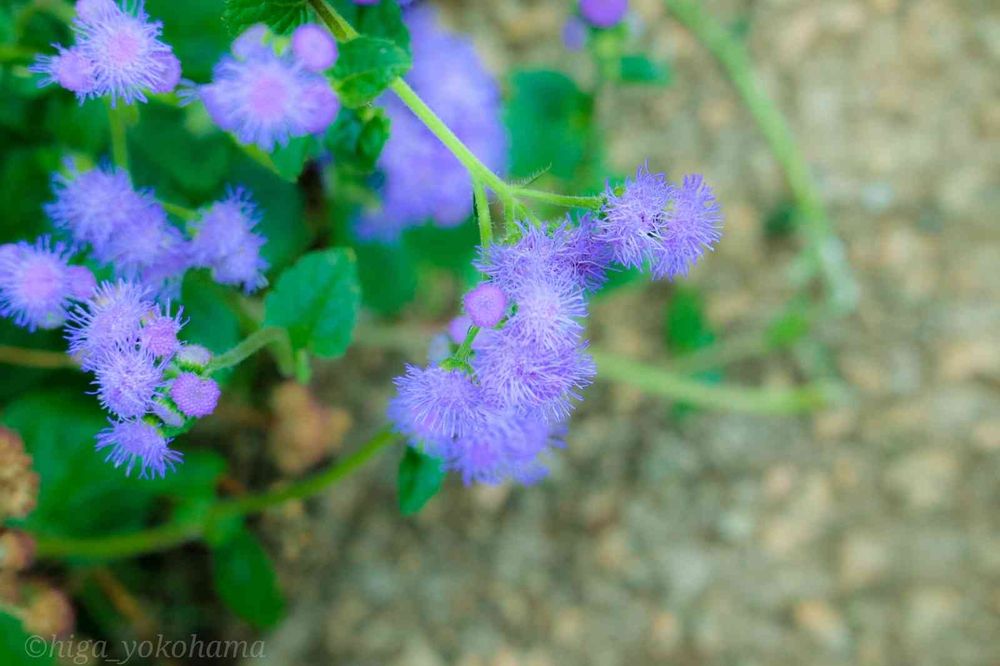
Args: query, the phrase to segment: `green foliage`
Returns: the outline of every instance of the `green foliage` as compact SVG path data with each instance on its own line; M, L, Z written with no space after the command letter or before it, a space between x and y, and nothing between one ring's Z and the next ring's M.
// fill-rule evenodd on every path
M225 0L222 17L232 35L236 35L252 25L259 23L265 23L277 33L288 33L298 25L307 21L309 17L308 0Z
M286 145L277 147L271 154L272 160L279 175L288 182L296 182L315 148L315 138L310 136L292 138Z
M342 108L336 120L324 136L324 143L332 154L335 166L346 173L353 175L368 175L374 171L378 159L389 136L391 123L384 110L372 105L358 109Z
M440 490L445 474L442 464L440 460L422 453L411 446L407 446L403 457L400 462L397 482L398 496L400 509L403 515L411 515L419 512L426 503Z
M714 344L715 337L710 329L705 316L702 296L693 288L683 287L676 290L671 299L667 309L665 318L666 338L669 351L674 355L679 356Z
M216 353L222 353L236 344L241 338L240 323L238 317L227 304L228 295L224 289L209 279L207 275L199 272L189 272L185 278L182 290L182 301L184 305L184 312L188 322L182 330L181 336L185 341L202 345Z
M545 70L515 72L510 81L510 97L506 111L506 119L512 139L511 152L511 173L516 178L526 178L546 169L559 178L572 179L588 157L594 101L592 97L582 91L572 79L558 72Z
M657 63L642 54L624 55L620 61L620 77L623 82L659 85L668 85L671 80L671 73L669 68L664 64Z
M245 528L240 528L228 539L213 549L212 554L213 581L218 595L233 612L256 627L262 629L273 626L283 617L285 604L284 598L278 586L275 570L267 554L256 537Z
M348 249L337 248L306 254L283 274L265 300L265 324L287 328L294 350L306 350L321 357L334 358L343 354L350 343L360 303L360 291L354 252Z
M782 348L790 346L810 333L811 323L807 309L801 305L796 305L776 318L768 327L766 335L769 346L776 348Z
M334 78L334 87L342 103L348 107L358 107L373 101L395 78L404 76L412 64L410 53L390 39L362 36L356 39L341 44L338 58L332 73Z
M33 637L23 628L19 619L0 610L0 662L6 666L47 666L55 663L54 656L49 653L50 645L37 637Z
M330 0L332 4L339 14L363 35L387 39L395 43L409 54L410 48L410 39L408 30L402 19L402 13L397 0L381 0L378 4L368 5L359 5L350 0Z
M364 305L383 315L392 315L397 313L407 304L412 301L416 293L417 267L411 254L403 245L365 244L355 244L358 260L359 276Z

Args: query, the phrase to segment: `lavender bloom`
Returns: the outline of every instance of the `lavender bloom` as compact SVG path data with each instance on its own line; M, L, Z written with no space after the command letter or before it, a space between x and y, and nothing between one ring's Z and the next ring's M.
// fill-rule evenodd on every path
M86 2L73 25L80 53L92 64L94 84L87 97L110 95L113 107L120 98L128 105L138 101L145 102L147 92L170 92L179 80L179 65L169 46L161 41L162 23L150 21L142 0L138 0L123 7L107 2Z
M581 320L587 315L587 308L581 288L565 279L533 280L523 285L517 300L517 311L504 329L505 334L519 338L522 344L550 349L575 345L583 331Z
M583 49L586 44L588 35L588 28L585 22L576 16L572 16L563 24L562 35L563 45L569 50L574 51L579 51Z
M455 436L463 433L474 424L483 421L485 406L480 391L468 375L459 370L448 370L438 367L423 369L408 365L406 374L394 380L399 393L390 404L389 417L400 431L426 444L433 451Z
M482 283L466 294L464 298L465 309L474 325L484 328L491 328L497 325L503 318L506 312L508 303L507 297L501 289L494 284Z
M176 362L182 369L200 372L206 369L211 361L212 357L211 351L201 345L189 344L182 345L175 358Z
M540 414L509 411L492 415L488 420L468 433L456 439L442 450L445 468L458 472L466 485L473 483L497 484L509 479L528 485L537 482L548 474L539 457L552 446L560 444L551 436L550 426Z
M71 271L67 263L68 252L62 244L52 244L48 236L42 236L33 245L23 241L15 245L5 245L0 253L0 315L13 319L14 323L29 330L58 328L64 321L70 300L80 293L74 290L71 278L80 272L76 270ZM82 271L90 272L81 267Z
M87 268L83 266L69 266L67 269L67 280L70 297L77 300L85 300L91 298L97 286L96 280L92 272Z
M658 256L653 268L654 276L658 278L685 275L701 256L705 249L711 249L721 238L721 210L709 187L700 175L686 175L681 186L675 189L674 204L667 214L667 232L664 239L665 251Z
M400 102L392 96L385 96L380 100L392 122L392 132L379 159L378 167L384 176L382 209L367 211L357 222L356 233L361 239L395 241L403 229L430 221L444 227L453 227L467 220L472 211L472 186L467 172L446 147ZM501 116L501 99L497 83L485 69L469 39L448 34L438 26L435 11L427 6L407 11L406 21L410 29L413 67L405 79L482 162L497 173L506 170L507 139Z
M596 226L593 216L587 212L580 219L577 226L571 226L568 221L552 235L561 239L564 249L560 259L561 267L575 278L577 285L590 292L597 292L607 281L609 268L613 260L613 252L611 247L594 236Z
M141 417L151 410L155 392L163 382L163 364L157 361L153 353L144 348L130 344L120 344L105 350L94 360L92 365L95 375L96 392L102 407L123 419Z
M184 324L181 318L182 308L173 316L169 316L170 306L169 301L162 311L158 311L144 319L138 335L139 344L158 358L170 359L180 348L178 335Z
M56 84L76 94L79 101L84 101L89 93L95 89L96 84L93 64L81 51L77 46L68 49L56 44L57 55L42 55L37 58L35 63L28 68L31 72L44 75L37 85L41 87Z
M260 255L260 250L267 240L253 231L261 216L249 193L241 189L233 189L226 198L210 206L193 225L193 238L190 245L194 265L211 269L213 278L221 284L240 285L249 293L266 285L267 281L263 274L268 264Z
M593 25L602 28L609 28L615 26L624 18L628 8L628 0L580 0L579 8L582 16Z
M234 43L234 56L224 56L215 67L212 83L198 87L195 92L216 124L224 130L234 133L241 142L255 144L269 152L276 144L285 145L289 139L325 131L335 118L339 107L338 101L325 77L309 70L290 54L278 55L261 43L259 28L253 27Z
M67 174L55 173L52 180L55 201L46 204L44 209L57 228L67 231L76 243L91 245L103 262L110 253L109 244L114 234L128 226L137 216L141 217L154 201L149 192L138 192L133 189L128 174L124 170L107 166L79 172L71 159L65 162Z
M140 478L165 476L167 470L172 470L176 464L182 460L182 453L169 448L169 440L154 426L142 420L127 420L111 423L111 427L98 434L96 448L99 451L110 448L106 460L113 463L116 468L126 465L126 475L130 475L135 465L140 467Z
M322 72L333 66L338 54L337 44L333 37L321 26L314 24L304 24L295 29L291 39L292 50L295 56L306 69L315 72Z
M102 13L113 11L117 8L115 0L77 0L75 7L77 18L82 21L89 22L97 21Z
M220 390L218 385L213 379L201 377L191 372L184 372L177 376L173 381L170 388L170 397L185 416L198 418L207 416L215 410L220 396Z
M137 340L143 319L156 310L147 289L139 285L128 282L109 283L105 282L96 289L91 299L75 307L69 314L67 333L70 354L79 357L84 370L92 370L103 352L119 345Z

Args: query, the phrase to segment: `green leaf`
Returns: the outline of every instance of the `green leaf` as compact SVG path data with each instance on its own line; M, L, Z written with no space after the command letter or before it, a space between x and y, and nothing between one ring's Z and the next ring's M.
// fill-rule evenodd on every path
M225 0L222 17L228 28L233 35L237 35L247 28L258 23L265 23L278 33L285 33L289 32L298 25L308 20L308 0Z
M511 79L511 96L507 106L506 119L511 135L511 171L514 178L523 178L547 169L560 178L570 179L575 176L587 157L593 113L593 98L579 89L574 81L563 74L554 71L541 70L516 72Z
M417 276L416 267L409 251L401 244L391 245L361 243L354 245L358 256L359 276L364 305L383 315L394 315L414 299L416 292Z
M181 336L185 341L202 345L216 353L222 353L234 346L241 340L240 320L227 304L228 295L225 289L215 283L201 272L190 272L185 276L182 288L182 297L187 323L182 330Z
M391 123L383 109L376 107L364 107L360 109L352 109L344 107L324 137L324 143L331 152L335 166L344 172L355 175L368 175L374 171L378 159L389 136Z
M338 13L360 33L367 36L384 38L392 41L409 53L410 49L410 38L408 30L402 18L402 12L397 0L382 0L378 4L366 5L360 5L351 0L330 0L332 4Z
M230 538L212 551L213 581L219 597L236 614L256 627L261 629L273 626L280 620L284 612L284 598L278 586L276 573L268 556L255 536L244 528L239 530Z
M277 147L270 155L279 175L284 179L290 182L296 182L303 170L307 161L310 157L315 144L315 139L311 136L292 138L286 145Z
M6 666L43 666L55 664L54 654L59 653L56 648L39 636L33 636L24 630L20 621L15 617L4 612L0 612L0 662Z
M620 61L620 77L623 82L663 85L668 85L671 80L671 72L665 64L655 63L642 54L638 55L624 55Z
M408 446L400 462L397 482L400 509L403 515L411 515L416 513L440 490L445 474L442 464L440 460L422 453L413 447Z
M265 324L287 328L294 350L303 349L322 357L331 358L343 355L351 340L360 302L360 290L354 253L351 249L336 248L307 254L281 275L275 287L265 299Z
M676 357L713 344L715 337L709 327L704 312L704 307L701 296L696 290L688 288L678 288L671 299L666 312L666 337L669 350Z
M344 105L350 107L359 107L375 99L395 79L402 76L409 70L411 63L410 55L400 46L388 39L363 36L341 44L337 62L333 70L334 87Z

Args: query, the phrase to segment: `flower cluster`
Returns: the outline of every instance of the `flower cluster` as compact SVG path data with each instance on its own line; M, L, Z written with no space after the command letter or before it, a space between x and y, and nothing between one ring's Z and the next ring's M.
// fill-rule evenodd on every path
M33 242L0 245L0 314L29 330L65 327L70 354L94 377L95 395L111 417L110 426L98 435L97 446L115 466L125 466L127 473L138 467L140 476L163 475L181 459L181 454L169 447L171 433L177 433L213 411L221 391L207 371L212 354L202 347L182 344L177 338L184 324L180 308L172 308L170 297L177 294L184 274L190 268L206 268L218 283L239 286L249 292L265 285L265 262L259 253L266 240L254 230L260 216L249 194L239 188L192 216L183 230L173 224L151 190L135 190L126 171L108 166L81 171L69 162L65 171L54 176L55 199L44 208L58 231L67 237L67 243L44 236ZM89 267L69 263L80 256L115 277L98 285Z
M629 4L628 0L580 0L579 5L580 13L586 21L598 28L610 28L621 22L627 13Z
M377 163L383 177L381 208L364 212L357 222L356 234L364 240L395 241L403 229L431 221L443 227L453 227L467 220L472 211L472 185L468 173L457 159L401 101L388 95L379 100L392 121L392 132ZM501 99L498 85L479 58L471 41L444 31L439 25L433 8L421 6L408 9L404 18L410 30L413 66L405 79L455 134L483 163L495 172L506 171L507 139L501 116Z
M451 345L435 340L428 368L409 367L406 374L396 380L399 395L390 403L389 415L398 430L429 454L441 458L446 468L460 473L465 482L495 483L508 479L530 484L546 475L542 455L556 445L581 391L594 379L595 367L583 338L588 296L601 288L615 265L649 270L655 278L682 276L719 237L720 209L700 176L687 176L680 187L670 184L662 174L653 175L643 168L621 187L608 187L599 213L548 225L519 224L514 243L482 248L476 266L487 279L468 293L464 300L466 314L450 326Z
M306 24L297 28L291 39L290 47L279 53L266 27L262 24L251 27L233 42L230 55L224 56L214 68L212 83L193 87L186 95L200 99L214 122L222 129L233 133L241 142L255 144L268 152L278 145L285 145L290 139L324 132L336 117L340 103L322 72L334 65L337 55L336 43L328 32L316 25Z
M69 48L56 44L57 54L40 56L30 70L43 75L40 85L56 84L75 93L81 102L89 98L109 96L113 107L120 99L127 104L146 101L146 93L169 93L180 83L181 65L170 46L161 41L162 23L149 20L142 0L120 4L112 0L77 0L76 17L72 24L76 43Z

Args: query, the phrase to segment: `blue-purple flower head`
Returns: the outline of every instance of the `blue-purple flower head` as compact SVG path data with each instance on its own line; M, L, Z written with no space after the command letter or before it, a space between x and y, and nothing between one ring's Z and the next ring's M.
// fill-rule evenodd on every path
M453 227L468 219L472 211L472 186L467 172L450 151L397 98L386 96L380 100L392 122L392 131L377 164L384 177L381 209L366 212L358 221L357 233L360 238L387 241L395 241L403 229L431 221L443 227ZM457 136L487 167L498 173L505 172L508 143L501 116L501 99L498 84L485 68L469 39L446 33L439 25L433 8L422 6L407 11L405 18L410 29L413 66L405 79Z
M191 248L193 265L210 269L214 280L222 284L240 286L248 293L267 285L267 281L263 273L267 267L267 263L261 256L260 251L267 240L254 230L262 217L249 193L241 189L234 189L222 200L215 203L202 213L192 226Z
M129 342L119 342L111 347L103 349L97 357L89 364L93 369L95 377L96 393L103 408L122 419L142 417L151 410L156 391L163 383L164 364L150 350L140 345Z
M116 468L124 466L126 475L130 475L133 469L138 467L140 478L155 477L162 477L178 463L182 460L182 454L169 447L170 440L154 425L140 419L132 419L110 423L110 427L98 434L96 446L97 451L108 450L106 460L112 463Z
M338 50L336 42L330 33L319 25L310 23L301 25L295 30L291 38L291 47L294 55L305 68L314 72L322 72L332 67L338 55Z
M595 238L611 247L616 261L625 266L638 269L649 266L655 278L672 277L686 274L695 261L720 238L721 213L713 195L700 176L687 176L680 187L672 185L662 173L650 173L646 167L640 167L634 179L627 180L623 187L608 189L601 217L596 222Z
M219 127L236 135L241 142L254 144L269 152L277 145L284 145L292 138L324 132L335 119L340 103L323 75L310 70L289 51L280 55L262 41L266 33L256 26L235 41L233 55L224 55L213 71L213 82L196 88L195 93L202 101L213 120Z
M548 470L544 465L543 456L549 448L561 445L554 435L553 427L541 415L529 412L525 413L511 410L504 412L496 412L465 434L455 439L441 451L445 468L457 472L465 484L478 483L492 485L511 480L527 485L537 482L546 476Z
M190 372L182 372L172 382L170 388L170 397L185 416L195 418L199 418L207 416L215 410L220 396L220 388L215 380Z
M497 285L487 282L479 285L466 294L463 300L465 310L473 324L482 328L491 328L500 323L506 313L509 302L504 292Z
M129 105L137 101L146 102L146 94L170 92L175 88L181 78L181 66L170 46L161 41L162 23L149 19L142 0L129 1L121 5L107 0L82 0L77 5L78 14L72 25L76 44L69 49L58 46L56 56L41 56L30 69L43 75L40 85L58 84L75 93L80 100L92 97L109 96L114 107L120 99Z
M95 291L91 298L73 308L70 313L67 334L70 354L78 358L84 370L92 370L105 352L138 339L143 320L157 310L147 289L135 283L120 281L115 283L102 283Z
M602 28L609 28L615 26L623 20L628 10L628 0L580 0L579 7L581 15L594 26Z
M458 369L448 370L440 367L422 368L408 366L406 374L395 380L399 395L390 403L389 414L398 430L425 444L433 451L482 420L485 414L485 404L479 389L467 374Z
M73 300L87 297L94 284L94 279L89 270L83 267L73 267L68 264L69 251L61 244L52 242L46 235L31 244L24 242L0 247L0 316L11 318L17 325L31 330L57 328L65 322L68 308Z

